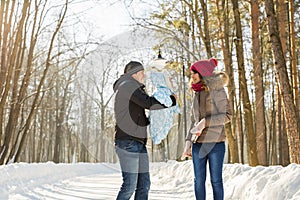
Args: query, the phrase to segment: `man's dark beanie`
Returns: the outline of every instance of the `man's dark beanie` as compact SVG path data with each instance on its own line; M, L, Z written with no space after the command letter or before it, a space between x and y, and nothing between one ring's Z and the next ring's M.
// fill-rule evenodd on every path
M143 70L144 70L144 69L143 65L139 62L135 61L131 61L125 66L124 73L125 74L131 75Z

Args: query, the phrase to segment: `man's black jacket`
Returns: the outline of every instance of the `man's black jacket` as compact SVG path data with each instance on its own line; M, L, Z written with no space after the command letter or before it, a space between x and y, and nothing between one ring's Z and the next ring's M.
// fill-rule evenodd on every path
M113 88L116 93L115 97L114 108L115 115L116 121L115 132L115 139L133 139L146 144L147 140L147 125L149 125L149 121L145 113L145 109L154 110L166 108L166 106L162 104L157 100L153 97L149 96L145 91L145 86L130 76L131 75L123 75L114 83ZM172 106L177 104L175 98L171 96L173 102Z

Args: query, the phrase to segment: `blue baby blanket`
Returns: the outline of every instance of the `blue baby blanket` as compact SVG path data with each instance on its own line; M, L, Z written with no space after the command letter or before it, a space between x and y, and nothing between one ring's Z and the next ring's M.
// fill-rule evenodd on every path
M152 110L149 112L150 126L150 135L152 139L155 144L159 144L160 142L166 138L173 124L173 122L174 114L179 113L180 113L180 109L178 105L170 107L172 105L172 101L170 97L170 95L174 94L174 93L171 89L166 79L166 74L162 71L152 71L150 75L150 78L153 85L155 89L153 93L153 95L159 102L163 104L169 108L162 109L160 110Z

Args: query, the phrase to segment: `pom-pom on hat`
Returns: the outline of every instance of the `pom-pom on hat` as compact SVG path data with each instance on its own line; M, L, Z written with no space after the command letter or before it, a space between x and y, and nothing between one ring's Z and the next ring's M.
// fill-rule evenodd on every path
M215 67L217 67L218 62L215 58L211 58L207 60L200 60L196 62L191 65L190 70L194 70L196 71L204 77L211 76L213 76L213 72Z

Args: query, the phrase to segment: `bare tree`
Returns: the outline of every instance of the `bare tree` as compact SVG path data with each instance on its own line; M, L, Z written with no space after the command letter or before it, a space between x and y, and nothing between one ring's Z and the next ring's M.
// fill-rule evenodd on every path
M223 1L216 1L216 5L218 16L219 28L219 32L223 54L224 62L225 66L225 70L229 77L234 77L232 59L232 50L230 46L230 39L229 14L230 9L228 8L228 4L226 4L226 1L221 0ZM239 161L238 140L236 132L236 125L237 119L236 115L233 115L232 119L232 123L227 123L225 127L226 129L226 133L228 140L230 152L230 162L234 163L238 163ZM235 102L234 104L236 93L235 95L235 90L234 79L230 78L229 81L228 86L228 90L230 107L234 110L234 108Z
M259 17L260 19L260 14L259 9L260 5L258 0L251 0L251 7L252 41L252 52L254 73L255 95L256 99L255 100L255 114L256 122L255 129L256 135L258 160L260 165L267 165L267 142L266 138L265 115L265 105L263 81L262 57L261 55L260 34L259 30L260 24Z
M57 93L59 98L62 93L66 95L62 102L61 112L56 112L51 109L53 102L48 101L44 104L43 99L47 93L53 89L53 76L58 72L52 69L59 63L55 63L55 58L62 57L66 58L66 52L73 48L73 46L60 52L57 48L57 43L56 39L58 34L62 29L62 25L65 19L69 4L68 0L57 5L53 6L47 1L42 0L36 1L31 1L27 0L23 2L19 1L1 1L1 8L4 12L0 14L1 21L6 25L1 27L0 41L3 46L1 46L1 84L0 88L2 95L0 101L0 124L1 148L0 163L3 164L10 162L19 161L22 159L33 161L48 160L52 160L53 153L53 145L51 135L49 130L62 130L61 123L68 113L69 104L71 99L67 95L71 77L66 82L66 88ZM49 14L53 10L57 11L58 15L57 19L49 23L46 19ZM76 61L81 57L77 55L77 58L63 61L64 67L73 66ZM58 123L54 122L51 117L57 114L57 119ZM39 106L44 106L45 112L40 113L43 109ZM53 128L55 123L59 128ZM59 152L63 154L64 150ZM27 155L23 152L28 152Z
M280 89L277 81L276 87L277 87L276 91L276 95L278 100L277 102L278 106L277 113L278 114L277 121L277 129L278 130L274 129L274 137L276 140L275 145L276 149L274 150L277 154L274 154L274 163L276 164L280 164L284 166L290 164L289 155L288 139L287 135L286 126L285 127L286 122L284 119L284 110L282 104L282 98L280 95ZM289 21L287 5L285 1L283 0L279 0L278 3L277 16L281 43L283 52L286 60L286 56L288 51L287 43L288 45L288 27Z
M299 119L300 115L300 108L299 91L299 87L298 83L299 83L298 77L297 66L297 61L296 46L295 31L294 12L295 7L294 2L294 0L290 0L289 3L289 11L288 9L289 17L289 35L290 41L289 39L290 44L291 62L291 79L294 102L296 107L296 114ZM300 128L300 123L298 120L298 125Z
M258 165L257 151L256 146L256 141L255 137L252 110L247 85L247 81L245 75L244 57L243 46L243 39L241 23L239 10L238 5L238 1L236 0L232 0L234 15L235 19L236 33L236 37L235 42L237 54L238 67L239 81L239 91L241 94L241 99L243 103L243 107L245 126L247 137L247 147L249 158L249 165L254 166Z

